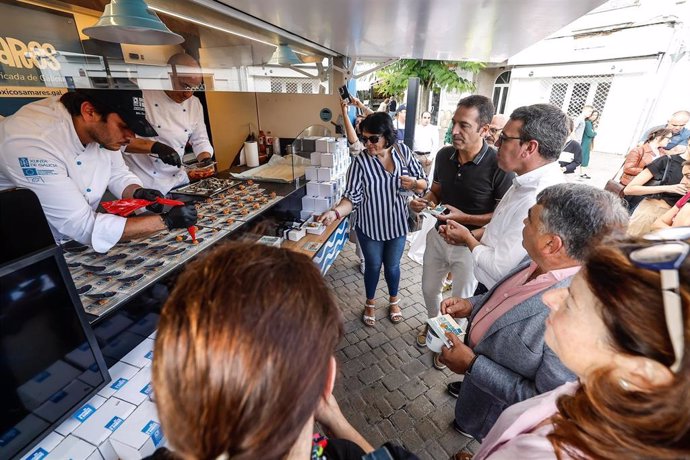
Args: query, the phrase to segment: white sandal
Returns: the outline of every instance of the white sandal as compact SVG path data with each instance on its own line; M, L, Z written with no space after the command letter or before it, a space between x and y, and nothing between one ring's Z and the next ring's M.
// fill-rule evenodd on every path
M397 301L391 302L389 304L389 317L390 321L394 324L397 324L403 321L403 316L401 311L399 311L395 312L391 311L393 307L397 307L399 308L400 299L395 300Z
M369 315L366 314L368 308L375 310L375 305L367 304L365 304L365 308L363 313L362 320L365 325L370 327L374 327L376 319L375 314Z

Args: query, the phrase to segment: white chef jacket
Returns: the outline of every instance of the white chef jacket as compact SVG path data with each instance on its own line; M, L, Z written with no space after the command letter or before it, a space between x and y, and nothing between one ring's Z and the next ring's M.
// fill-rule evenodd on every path
M143 94L146 110L146 118L158 133L157 137L151 139L166 144L175 149L182 159L187 141L191 143L195 155L197 156L203 152L213 153L213 148L210 143L204 121L202 106L198 98L194 96L180 103L173 101L162 90L144 90ZM140 178L146 188L156 189L166 195L172 188L189 183L185 170L165 163L146 154L124 153L126 163L134 174Z
M512 185L505 194L497 206L489 223L486 227L479 246L475 247L472 253L474 264L474 274L477 280L490 289L523 259L527 254L522 244L523 220L527 217L529 209L535 204L538 193L549 186L567 182L557 162L552 162L522 175L514 177Z
M15 114L0 122L0 190L17 187L30 188L38 197L56 242L72 239L92 247L96 252L106 252L121 239L126 223L126 218L95 211L106 189L119 198L127 186L134 184L141 185L141 181L128 170L119 151L112 151L101 148L96 142L84 146L79 140L69 113L56 96L26 105Z
M414 152L429 152L430 155L429 159L433 160L438 149L439 139L439 134L438 127L430 124L425 126L419 125L415 126L414 145Z

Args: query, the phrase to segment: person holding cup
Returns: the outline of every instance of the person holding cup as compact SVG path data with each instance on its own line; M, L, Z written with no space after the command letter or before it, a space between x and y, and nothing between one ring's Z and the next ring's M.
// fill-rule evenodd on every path
M544 321L550 311L542 300L542 293L551 288L568 286L595 245L613 232L624 233L628 220L628 213L618 198L609 192L586 185L570 183L547 187L538 195L536 204L531 207L524 221L522 244L529 256L484 295L464 299L452 297L441 302L441 312L457 318L469 318L468 334L464 344L454 337L451 348L444 347L439 359L456 373L464 374L464 381L450 383L447 390L457 398L454 427L458 432L482 440L503 410L510 405L553 389L576 378L544 342Z
M392 121L387 113L377 112L368 116L360 123L361 139L365 147L363 154L354 157L349 169L344 196L336 206L319 217L318 221L328 225L357 209L357 221L354 229L363 252L365 263L364 279L366 295L366 302L362 319L366 326L375 326L375 294L382 264L389 293L389 318L395 325L403 320L398 293L400 277L400 263L408 230L408 212L407 198L409 193L422 194L427 188L428 184L422 167L410 149L404 144L396 144L396 136Z

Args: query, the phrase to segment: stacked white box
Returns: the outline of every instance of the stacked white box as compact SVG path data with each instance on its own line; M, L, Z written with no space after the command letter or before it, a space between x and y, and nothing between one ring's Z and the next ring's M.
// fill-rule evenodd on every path
M130 460L139 459L151 455L159 447L164 443L164 437L160 425L160 421L154 403L145 400L110 438L113 447L119 458L123 460Z
M151 367L144 367L121 388L115 392L114 397L135 405L138 405L148 399L152 392L151 375Z
M124 421L134 410L135 406L119 399L111 398L106 401L99 409L73 432L73 435L94 445L99 445L121 426Z
M124 356L121 360L126 363L139 368L151 366L153 355L153 350L155 342L149 338L145 339L137 346Z
M106 402L106 398L99 395L94 395L89 401L73 413L71 417L62 422L54 431L63 436L66 436L70 434L95 413Z
M111 376L111 382L99 391L98 395L108 399L121 389L138 373L140 369L129 364L120 361L108 370Z
M65 460L63 459L78 460L102 460L102 457L96 446L74 436L70 435L60 442L48 455L42 458L48 459Z
M311 154L311 166L306 167L305 174L307 181L306 194L302 201L301 219L304 220L313 214L320 214L333 207L342 197L346 182L346 175L350 162L349 151L345 137L339 139L324 137L315 140L315 152Z
M26 455L21 458L21 460L38 460L46 457L48 453L54 450L65 438L55 432L51 432L43 439L30 450Z

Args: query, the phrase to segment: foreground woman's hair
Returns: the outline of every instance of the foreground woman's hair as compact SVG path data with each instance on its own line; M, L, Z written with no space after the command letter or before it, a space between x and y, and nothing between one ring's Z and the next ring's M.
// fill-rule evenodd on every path
M683 361L669 385L658 387L648 392L625 390L611 374L610 370L603 369L590 378L574 395L561 397L558 402L559 413L554 420L555 430L549 437L557 450L579 459L578 451L586 458L635 459L668 459L687 458L690 447L690 345L688 321L690 310L690 269L687 259L680 271L681 297L684 322L685 348ZM665 320L659 272L636 268L629 260L626 253L632 248L609 246L599 246L583 268L583 273L590 288L598 300L597 308L608 331L611 346L620 353L648 358L670 368L675 357Z
M215 250L208 256L189 265L179 279L163 310L156 340L153 368L153 384L162 427L176 455L185 459L213 459L223 455L233 459L282 458L289 452L305 424L314 412L326 385L330 360L343 331L339 311L319 271L309 258L297 253L261 245L232 243Z

